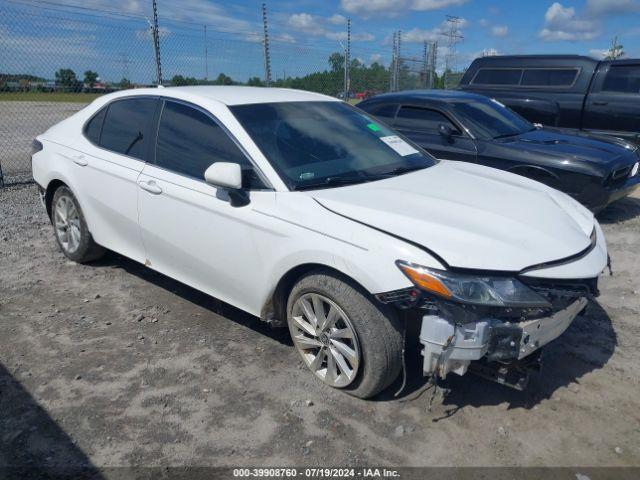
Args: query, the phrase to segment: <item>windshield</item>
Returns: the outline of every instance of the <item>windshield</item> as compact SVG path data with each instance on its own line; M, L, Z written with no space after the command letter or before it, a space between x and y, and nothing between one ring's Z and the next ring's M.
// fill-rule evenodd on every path
M487 98L469 101L461 101L453 103L453 109L462 122L471 132L476 138L485 139L492 139L508 137L534 130L535 126L514 112L493 99Z
M342 102L319 101L315 102L289 102L241 105L229 107L233 113L290 189L321 188L381 179L434 165L437 161L424 151L372 117Z

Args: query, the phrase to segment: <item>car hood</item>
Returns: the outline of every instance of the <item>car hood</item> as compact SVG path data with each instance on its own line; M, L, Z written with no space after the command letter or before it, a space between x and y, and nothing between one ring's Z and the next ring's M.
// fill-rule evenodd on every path
M579 135L569 134L556 129L538 129L515 136L497 140L502 146L522 151L535 152L547 158L556 158L560 160L583 161L601 167L611 166L626 161L637 161L637 157L633 150L627 148L616 139L609 140L586 134Z
M346 187L313 191L309 192L321 205L335 213L419 245L433 252L449 266L461 268L516 272L531 266L561 259L577 254L589 247L594 226L594 217L590 212L566 195L526 178L495 169L459 162L443 161L433 167L389 179Z

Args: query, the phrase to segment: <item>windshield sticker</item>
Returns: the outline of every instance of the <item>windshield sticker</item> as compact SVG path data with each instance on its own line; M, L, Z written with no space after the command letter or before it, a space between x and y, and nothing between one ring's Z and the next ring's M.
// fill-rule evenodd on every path
M315 177L315 173L311 172L306 172L299 175L299 177L300 180L307 180L312 179Z
M394 135L392 136L380 137L380 139L397 153L402 156L406 156L419 153L416 149L399 137Z
M380 131L380 127L377 125L373 123L370 123L366 125L370 130L374 132L378 132Z

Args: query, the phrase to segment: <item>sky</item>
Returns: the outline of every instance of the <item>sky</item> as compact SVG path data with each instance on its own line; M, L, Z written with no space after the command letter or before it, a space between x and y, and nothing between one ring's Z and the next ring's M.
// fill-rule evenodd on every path
M365 63L377 61L388 65L391 56L393 31L402 30L402 56L421 57L424 41L437 41L441 70L449 47L447 15L458 17L457 29L459 36L455 44L455 66L462 68L480 54L569 53L601 57L616 35L628 57L640 57L640 0L516 1L472 0L267 0L273 77L299 75L326 68L327 55L345 46L347 18L351 20L352 56ZM117 81L125 75L135 81L148 81L154 70L153 49L147 21L152 18L151 0L0 0L0 69L52 77L56 68L67 66L81 72L87 69L97 70L104 79ZM212 78L223 72L240 80L253 76L263 76L261 1L158 0L164 78L178 73L199 78Z

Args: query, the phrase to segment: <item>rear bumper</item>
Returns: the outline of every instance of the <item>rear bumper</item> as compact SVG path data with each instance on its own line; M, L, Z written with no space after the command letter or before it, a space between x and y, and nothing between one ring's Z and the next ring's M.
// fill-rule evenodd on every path
M586 306L589 301L585 298L578 298L567 307L547 317L522 322L512 323L493 318L488 318L475 322L459 325L437 315L426 315L422 317L420 340L424 347L422 352L424 357L423 370L425 375L437 375L444 377L451 372L464 376L472 361L483 359L508 363L522 359L530 355L543 346L560 336L569 326L576 317Z

